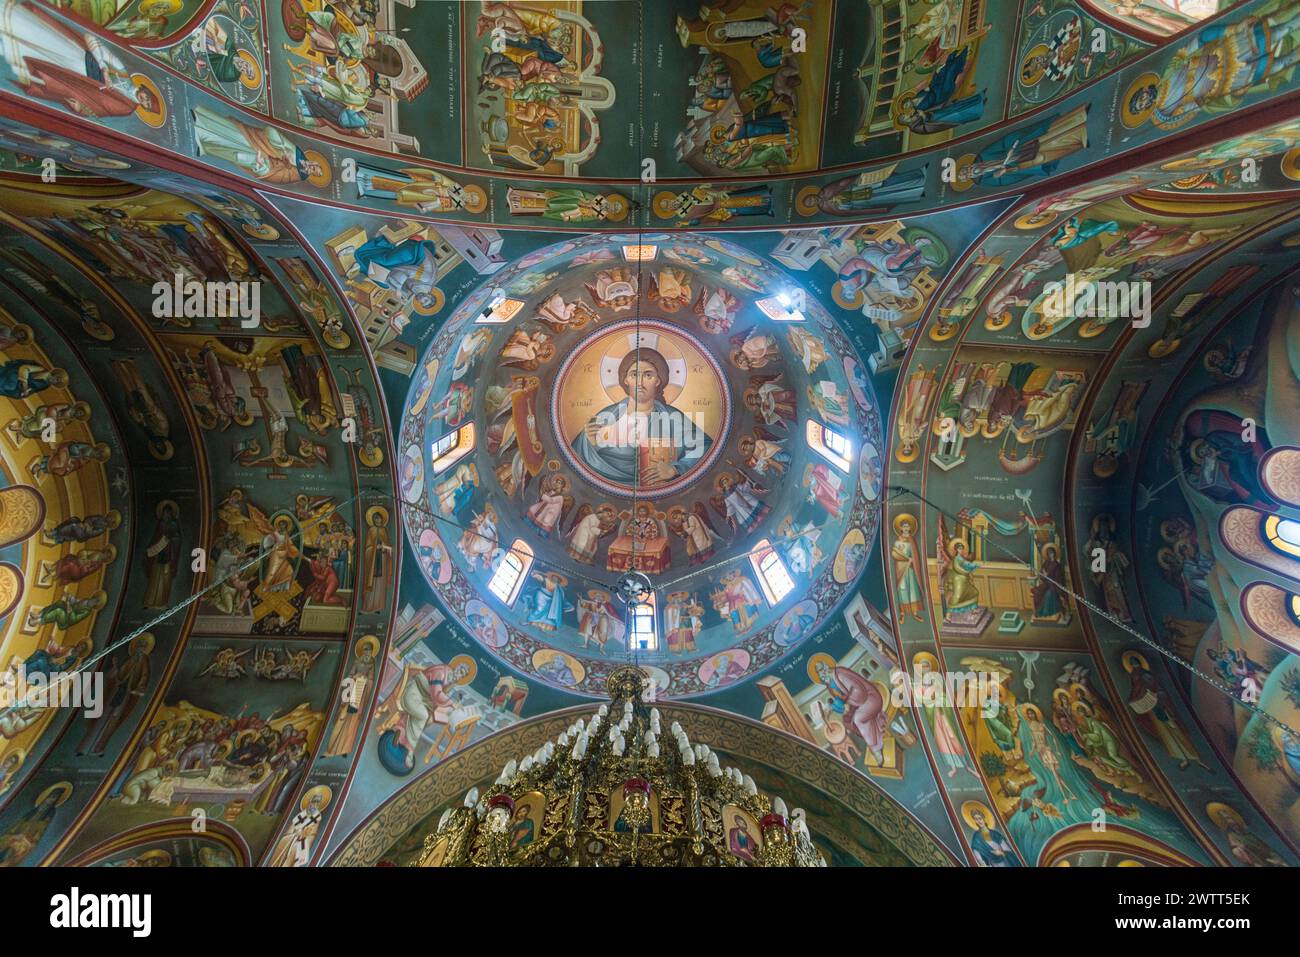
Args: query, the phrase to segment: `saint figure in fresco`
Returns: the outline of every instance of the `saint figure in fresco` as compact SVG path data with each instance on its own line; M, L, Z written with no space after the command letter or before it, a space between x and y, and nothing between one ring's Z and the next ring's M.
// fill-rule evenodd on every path
M618 370L619 382L627 392L627 398L607 406L594 415L572 442L572 448L579 461L605 479L629 486L647 488L665 484L688 472L704 457L713 440L699 425L683 412L663 401L663 392L669 381L669 366L662 354L653 349L641 348L629 352L623 357Z

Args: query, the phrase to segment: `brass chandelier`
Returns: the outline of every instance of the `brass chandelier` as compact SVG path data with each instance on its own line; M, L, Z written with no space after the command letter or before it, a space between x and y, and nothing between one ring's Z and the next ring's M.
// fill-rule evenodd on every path
M580 719L532 754L507 764L485 798L472 788L461 806L444 811L435 833L427 836L417 866L756 866L760 867L827 866L812 844L802 808L788 813L784 800L760 794L752 778L733 767L724 768L708 745L691 743L677 721L664 730L659 711L643 702L646 679L640 668L630 665L617 669L608 680L610 699L589 719Z

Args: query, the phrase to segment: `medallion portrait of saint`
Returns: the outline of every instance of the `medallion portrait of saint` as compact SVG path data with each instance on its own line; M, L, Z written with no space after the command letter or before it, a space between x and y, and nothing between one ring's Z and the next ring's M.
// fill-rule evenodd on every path
M577 353L558 377L556 397L566 456L581 474L597 485L619 491L666 494L680 488L718 453L729 413L728 400L715 362L679 331L648 331L643 319L640 331L605 331ZM590 396L603 392L611 401L592 412Z

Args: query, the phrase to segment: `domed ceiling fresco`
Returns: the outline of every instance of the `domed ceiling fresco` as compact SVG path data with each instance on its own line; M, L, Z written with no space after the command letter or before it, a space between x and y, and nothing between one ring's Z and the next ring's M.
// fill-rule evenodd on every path
M688 696L723 687L769 665L813 633L857 581L875 538L880 482L880 422L864 361L828 312L784 270L734 244L709 238L696 245L673 236L596 235L565 241L523 256L464 299L422 356L403 415L402 488L406 529L428 582L479 642L516 668L559 687L601 696L606 675L632 651L653 671L660 696ZM641 572L657 585L654 635L631 633L615 594L620 573ZM780 583L756 574L766 560L782 571Z
M660 708L713 733L746 774L802 803L832 864L1293 866L1300 851L1300 530L1294 369L1300 164L1294 1L661 3L0 0L0 630L0 669L24 681L64 673L103 681L103 714L0 703L0 864L310 865L409 861L464 791L596 707L615 668L635 663ZM949 682L937 698L903 694L929 674L982 682L977 701ZM226 300L185 304L192 283Z

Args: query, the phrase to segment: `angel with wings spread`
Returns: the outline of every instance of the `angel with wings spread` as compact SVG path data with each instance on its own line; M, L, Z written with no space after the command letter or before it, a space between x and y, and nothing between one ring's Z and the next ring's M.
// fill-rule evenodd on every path
M731 361L742 370L760 369L780 358L779 346L775 337L759 331L757 327L752 326L730 337L729 341L733 348L730 353Z
M730 330L740 306L738 298L723 287L719 287L711 291L702 286L693 308L694 313L698 316L701 327L707 332L713 334L724 334Z
M487 452L498 458L513 450L513 455L496 468L496 476L507 496L512 497L526 488L530 480L542 467L542 443L537 430L536 397L539 380L532 376L514 376L509 387L493 386L488 389L485 408L489 424L487 431Z
M790 454L784 451L783 442L773 433L758 425L751 436L742 437L739 442L739 450L745 465L760 475L765 475L770 471L779 476L784 474L792 460Z
M684 270L671 267L664 267L656 274L652 273L647 294L650 301L659 303L659 307L666 312L674 313L691 304L692 292L689 273Z
M764 423L771 426L780 425L788 430L797 420L796 393L784 385L783 376L779 373L774 374L756 375L750 376L750 384L744 394L744 402L747 408Z
M548 538L572 508L574 503L573 497L567 494L568 482L562 475L555 474L542 484L538 501L527 509L526 518L539 532L543 538Z
M617 513L611 505L603 504L593 510L591 504L583 503L578 508L566 530L568 541L567 550L569 555L576 560L585 564L593 564L601 541L614 533L618 525Z
M580 299L575 299L567 303L558 291L539 305L535 318L546 325L555 333L560 333L570 329L580 329L589 322L598 318L594 311Z
M737 469L735 474L724 472L718 476L715 485L718 495L710 497L710 503L736 533L745 534L758 525L770 512L770 507L757 497L769 491L761 487L749 476Z
M676 506L668 512L667 521L668 529L685 542L690 564L699 565L711 558L716 550L717 544L722 540L713 525L706 508L702 502L697 501L692 504L690 512L680 506Z

